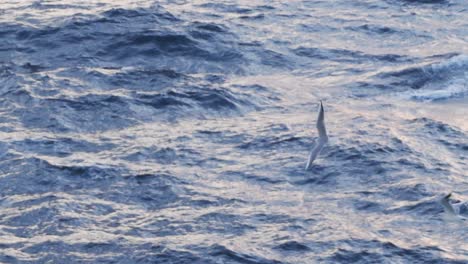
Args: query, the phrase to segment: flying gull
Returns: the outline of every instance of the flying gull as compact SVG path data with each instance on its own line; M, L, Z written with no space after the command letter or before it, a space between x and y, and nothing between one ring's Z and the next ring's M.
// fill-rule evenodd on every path
M320 152L325 144L328 142L328 137L326 131L324 120L324 111L322 101L320 101L320 105L319 112L316 125L318 131L318 135L319 135L318 139L314 139L311 152L306 166L306 170L307 170L311 169L312 165L313 162Z
M450 204L449 198L451 197L452 193L450 193L439 200L441 201L440 202L443 207L445 212L449 215L453 217L455 217L462 220L466 220L466 218L460 215L460 207L464 204L461 202L452 204L451 202Z

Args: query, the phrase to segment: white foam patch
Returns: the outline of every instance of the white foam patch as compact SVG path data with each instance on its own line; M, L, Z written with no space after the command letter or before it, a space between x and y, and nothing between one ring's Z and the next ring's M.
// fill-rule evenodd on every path
M454 98L461 98L468 95L468 55L459 55L449 59L449 60L436 64L431 65L432 72L447 72L454 75L449 77L449 79L444 81L440 81L436 79L432 82L417 90L409 90L400 94L403 98L412 100L423 101L432 101L449 99Z
M434 72L438 72L448 70L456 69L460 70L465 70L468 66L468 55L462 54L453 57L446 61L439 63L431 65L431 67Z
M466 83L468 80L466 79L447 85L445 88L437 89L426 89L412 90L402 94L403 96L408 99L418 100L423 101L428 101L441 100L453 98L460 98L468 94L468 87Z

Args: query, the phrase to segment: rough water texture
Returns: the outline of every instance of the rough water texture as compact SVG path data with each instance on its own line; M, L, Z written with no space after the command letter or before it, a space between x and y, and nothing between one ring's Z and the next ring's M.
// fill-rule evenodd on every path
M6 0L0 6L0 263L468 263L468 223L446 219L437 199L453 190L453 200L468 201L468 8L466 0L428 1L369 0L365 1L80 1L28 1ZM309 172L303 171L313 138L317 136L315 123L318 100L324 101L329 142Z

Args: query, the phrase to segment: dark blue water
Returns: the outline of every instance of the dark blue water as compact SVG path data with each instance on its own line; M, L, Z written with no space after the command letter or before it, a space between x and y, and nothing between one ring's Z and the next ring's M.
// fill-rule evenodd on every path
M0 263L468 263L468 223L448 220L437 200L452 191L454 200L468 201L468 4L466 0L428 1L212 1L31 1L6 0L0 4ZM324 101L329 142L309 172L304 171L308 153L316 136L315 123L318 100Z

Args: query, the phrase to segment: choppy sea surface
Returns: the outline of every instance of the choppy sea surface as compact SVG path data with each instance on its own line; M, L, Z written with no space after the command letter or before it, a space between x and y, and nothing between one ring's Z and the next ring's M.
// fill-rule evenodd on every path
M5 0L0 3L0 263L427 263L468 263L468 222L447 219L437 199L453 191L453 201L468 201L468 4L467 0L249 1L113 1L107 0L31 1ZM310 171L303 170L316 132L317 105L321 99L324 103L329 141Z

